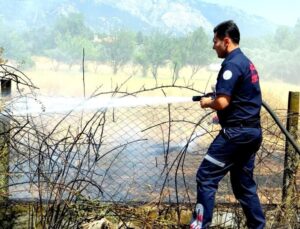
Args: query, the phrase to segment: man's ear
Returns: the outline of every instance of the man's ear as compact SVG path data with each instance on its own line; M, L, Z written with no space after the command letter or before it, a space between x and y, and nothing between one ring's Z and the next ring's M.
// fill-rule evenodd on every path
M224 40L225 45L228 46L229 46L229 45L231 41L229 37L225 37Z

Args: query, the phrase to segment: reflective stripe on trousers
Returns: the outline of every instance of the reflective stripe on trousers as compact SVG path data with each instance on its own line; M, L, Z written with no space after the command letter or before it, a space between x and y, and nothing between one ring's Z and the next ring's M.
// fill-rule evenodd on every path
M265 223L265 219L256 190L256 184L253 178L253 174L255 158L255 154L259 148L262 140L261 129L257 128L245 128L238 127L234 128L230 128L222 129L210 146L205 157L200 166L197 173L197 202L202 204L204 208L203 223L203 228L207 228L210 224L212 220L213 210L215 199L215 195L220 181L229 171L233 192L236 198L240 203L246 216L248 228L259 229L264 228Z

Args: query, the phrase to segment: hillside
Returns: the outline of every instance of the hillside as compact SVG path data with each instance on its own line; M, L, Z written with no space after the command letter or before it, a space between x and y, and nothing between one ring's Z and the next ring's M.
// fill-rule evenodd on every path
M230 7L225 7L215 4L207 3L203 1L189 0L185 1L181 0L163 0L159 1L145 0L125 0L121 1L113 0L51 0L47 1L29 0L25 1L11 0L2 0L0 3L0 22L10 26L14 30L27 30L33 28L47 27L55 22L59 16L74 12L83 14L87 25L97 32L104 32L116 27L126 27L138 31L149 31L156 29L176 34L185 34L192 31L201 26L208 31L218 22L228 19L234 19L240 26L243 33L247 36L259 36L267 34L275 30L275 25L269 22L265 19L254 15L250 15L243 11Z

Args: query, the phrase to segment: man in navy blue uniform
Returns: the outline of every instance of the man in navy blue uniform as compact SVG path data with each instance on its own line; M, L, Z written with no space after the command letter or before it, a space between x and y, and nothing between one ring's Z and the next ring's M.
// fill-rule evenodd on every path
M197 202L196 207L190 227L194 229L208 228L211 223L212 219L215 196L220 180L229 172L234 195L241 205L245 214L248 228L255 229L260 229L265 227L265 219L257 193L256 183L253 178L255 155L261 145L262 139L262 134L260 124L260 112L262 101L258 74L253 64L242 52L239 47L240 33L236 24L232 21L226 21L221 23L214 28L213 48L216 52L219 58L224 58L217 80L215 98L202 98L200 104L202 108L211 108L217 111L219 122L222 128L210 146L198 170L196 178L197 182Z

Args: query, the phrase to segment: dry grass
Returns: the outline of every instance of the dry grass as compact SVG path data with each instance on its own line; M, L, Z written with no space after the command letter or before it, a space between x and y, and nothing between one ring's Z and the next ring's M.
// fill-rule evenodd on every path
M75 65L70 69L66 64L60 64L58 71L53 71L53 62L49 59L42 57L35 57L36 67L25 72L26 74L39 89L40 94L51 96L83 96L83 75L79 65ZM90 95L96 91L100 92L115 91L116 87L121 88L120 90L136 91L143 87L150 88L157 86L156 82L149 70L147 77L143 77L139 68L127 65L123 68L114 76L111 67L107 65L99 65L97 72L94 72L95 63L85 63L85 84L86 96ZM261 84L264 100L276 109L287 108L288 91L300 91L300 85L297 85L277 80L269 81L264 81L261 76ZM205 68L201 69L190 81L191 69L187 67L180 71L180 78L176 83L176 85L184 86L188 85L200 91L210 91L211 85L215 84L216 80L217 72L210 72ZM158 75L158 85L172 85L172 73L171 68L159 68ZM178 90L169 89L168 95L183 96L190 96L188 95L178 95ZM154 96L153 92L151 95Z
M83 74L80 65L74 65L71 69L66 65L60 64L58 71L54 71L52 61L46 58L33 58L36 62L35 68L25 71L26 75L32 80L33 84L38 87L41 94L52 96L83 96ZM114 75L110 66L106 65L99 65L97 72L94 72L94 63L86 63L85 70L85 79L86 95L90 95L97 89L102 92L107 91L115 91L116 87L120 88L122 86L121 90L135 91L141 89L142 87L151 88L157 86L155 79L151 76L151 72L149 70L147 77L143 77L139 68L128 65L121 69L119 71L116 75ZM212 74L204 69L202 69L194 76L192 81L188 82L192 71L188 68L184 68L180 73L180 79L175 84L184 86L193 84L194 88L200 91L204 91L207 83L209 81ZM172 71L168 68L160 68L158 72L158 85L172 85ZM173 95L171 89L168 93L168 95ZM215 83L211 79L211 84ZM210 91L210 83L208 89ZM180 96L177 93L176 96Z
M294 84L288 82L284 82L279 80L274 80L270 82L261 80L261 85L263 93L263 99L274 109L287 109L288 97L288 95L289 91L293 91L300 92L300 85Z

